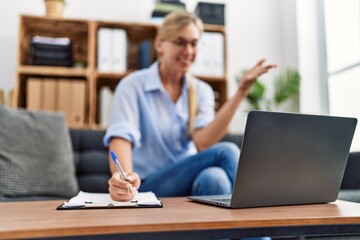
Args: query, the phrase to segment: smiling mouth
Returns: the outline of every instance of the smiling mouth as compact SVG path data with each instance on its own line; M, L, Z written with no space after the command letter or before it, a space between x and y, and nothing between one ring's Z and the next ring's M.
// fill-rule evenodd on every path
M187 59L189 58L184 59L186 58L179 58L181 57L177 58L177 61L181 63L182 64L187 65L191 65L193 63L192 59Z

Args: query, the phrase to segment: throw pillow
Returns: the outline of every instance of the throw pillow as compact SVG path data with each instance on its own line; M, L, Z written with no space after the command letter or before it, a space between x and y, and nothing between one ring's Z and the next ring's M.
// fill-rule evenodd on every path
M78 184L75 174L75 170L72 147L68 129L63 113L37 112L27 111L23 109L16 110L0 106L0 195L13 197L42 195L40 196L74 197L78 192Z

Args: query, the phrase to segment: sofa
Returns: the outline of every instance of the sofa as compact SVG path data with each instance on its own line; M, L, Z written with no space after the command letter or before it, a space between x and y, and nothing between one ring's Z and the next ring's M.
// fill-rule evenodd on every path
M80 190L87 192L101 192L103 193L108 191L108 180L110 177L110 173L108 165L107 150L103 145L102 139L105 133L104 130L72 129L70 131L71 142L74 154L74 161L76 172L76 176ZM355 153L350 153L339 196L340 199L352 201L356 202L360 202L360 152L353 152ZM0 197L0 201L14 201L59 199L62 197L52 196L29 196L27 197L18 197L14 198ZM229 141L241 146L242 136L237 134L227 134L221 141Z
M105 131L85 130L70 130L75 159L76 173L80 190L90 192L108 192L108 184L107 182L110 176L110 172L108 167L107 150L103 145L102 141ZM349 153L349 157L339 196L340 199L352 201L360 203L360 152ZM221 140L232 142L241 147L242 135L238 134L228 134Z

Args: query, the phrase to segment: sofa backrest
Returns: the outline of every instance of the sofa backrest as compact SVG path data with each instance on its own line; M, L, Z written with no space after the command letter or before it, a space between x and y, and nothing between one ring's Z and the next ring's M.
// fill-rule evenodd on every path
M350 152L349 156L342 183L341 188L342 189L360 189L360 152Z
M105 134L105 130L70 129L70 134L72 142L76 170L76 174L78 181L80 190L87 192L108 192L108 181L111 176L108 163L108 149L103 146L103 138ZM231 134L227 134L222 141L228 141L233 142L239 146L240 146L242 138L241 135Z
M111 175L110 172L108 163L107 150L103 145L103 141L102 141L105 131L103 130L75 130L71 129L70 132L74 153L74 157L76 169L76 173L79 185L80 190L87 192L101 192L105 193L108 192L108 185L107 183Z
M77 179L79 184L80 190L88 192L108 192L108 181L111 176L108 164L108 149L103 146L103 137L105 133L105 130L86 130L84 129L76 130L71 129L70 132L74 153ZM341 188L342 189L360 189L360 179L359 175L360 167L360 152L353 153L350 153L349 158ZM240 148L242 140L242 135L238 134L228 134L220 141L226 141L236 143Z

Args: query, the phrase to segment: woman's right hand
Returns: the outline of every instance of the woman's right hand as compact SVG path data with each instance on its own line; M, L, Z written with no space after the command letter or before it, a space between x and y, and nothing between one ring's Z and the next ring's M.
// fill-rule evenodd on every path
M265 64L266 59L262 59L256 63L253 67L245 72L240 81L240 82L238 90L239 91L241 95L246 97L249 93L251 89L252 85L253 85L257 78L266 73L271 69L277 67L277 65L275 64Z
M109 180L108 182L109 186L109 192L112 199L116 201L129 201L133 199L138 190L140 186L141 182L140 178L138 174L134 172L130 173L125 173L126 179L126 181L122 179L122 178L119 172L115 172ZM130 187L131 191L129 189Z

